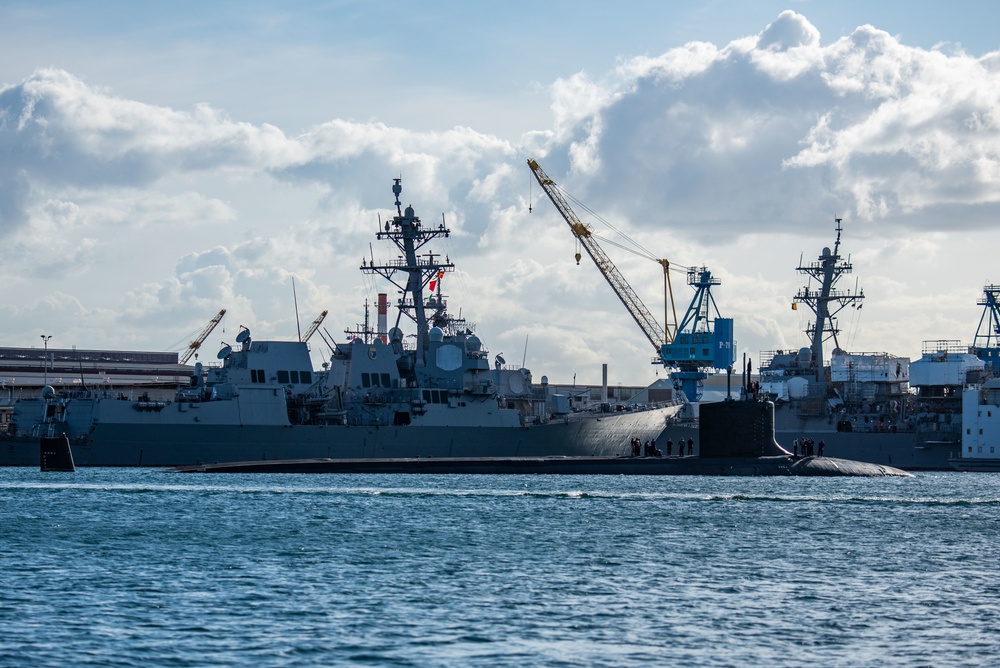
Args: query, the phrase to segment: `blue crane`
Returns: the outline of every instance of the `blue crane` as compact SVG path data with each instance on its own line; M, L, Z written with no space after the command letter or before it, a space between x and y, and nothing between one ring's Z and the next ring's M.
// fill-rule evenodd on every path
M671 326L668 320L662 328L598 244L591 228L580 221L553 180L547 176L535 160L529 159L528 164L535 178L624 305L659 354L652 362L674 370L671 377L691 402L701 401L704 378L714 369L731 369L735 359L732 318L721 318L710 288L720 283L706 267L688 269L688 284L695 288L696 292L681 323ZM664 269L665 301L672 306L674 302L668 274L670 263L666 260L657 260ZM669 319L665 306L665 320ZM581 256L577 252L577 264Z

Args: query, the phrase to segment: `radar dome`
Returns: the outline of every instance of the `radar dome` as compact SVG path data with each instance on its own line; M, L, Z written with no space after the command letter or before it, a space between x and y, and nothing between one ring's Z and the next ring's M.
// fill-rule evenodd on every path
M476 352L480 351L482 347L482 342L477 336L473 335L468 338L466 342L466 346L467 350L472 352Z
M431 342L440 343L444 337L444 333L442 329L438 327L432 327L428 333L428 337Z
M809 382L805 377L797 376L788 380L788 393L790 398L795 399L801 399L808 396L808 390Z
M54 389L51 385L45 385L41 390L41 398L50 398L54 397L56 393Z
M389 339L391 343L397 343L403 340L404 335L402 330L397 327L393 327L388 333Z

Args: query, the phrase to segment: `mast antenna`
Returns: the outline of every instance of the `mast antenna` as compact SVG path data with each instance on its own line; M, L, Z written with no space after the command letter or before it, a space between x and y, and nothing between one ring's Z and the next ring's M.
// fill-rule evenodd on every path
M298 339L300 341L302 340L300 323L299 320L299 312L297 302L297 298L295 286L294 276L292 277L293 299L294 305Z

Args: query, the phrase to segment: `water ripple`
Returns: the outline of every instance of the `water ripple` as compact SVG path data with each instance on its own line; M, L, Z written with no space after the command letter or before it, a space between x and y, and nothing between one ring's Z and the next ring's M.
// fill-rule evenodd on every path
M204 666L211 665L308 666L351 664L387 666L687 666L804 665L863 666L984 665L1000 653L1000 601L989 561L998 536L997 475L932 474L899 480L508 476L171 475L149 470L86 469L74 474L45 474L25 469L0 469L0 665Z

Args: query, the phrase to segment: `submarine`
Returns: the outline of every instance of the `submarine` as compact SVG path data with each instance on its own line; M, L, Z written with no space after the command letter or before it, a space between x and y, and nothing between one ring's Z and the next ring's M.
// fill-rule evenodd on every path
M769 401L752 399L727 399L721 402L702 405L698 434L700 443L698 456L672 457L595 456L419 458L383 458L270 460L191 465L169 468L167 472L190 473L395 473L424 474L536 474L754 476L913 477L910 473L894 467L822 456L796 456L777 443L774 433L774 403Z

